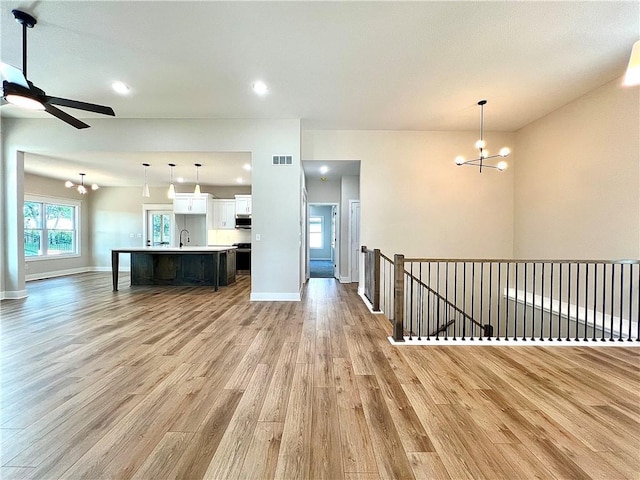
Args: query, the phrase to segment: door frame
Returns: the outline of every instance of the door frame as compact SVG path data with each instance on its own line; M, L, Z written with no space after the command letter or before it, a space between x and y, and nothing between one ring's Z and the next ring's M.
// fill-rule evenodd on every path
M310 278L310 249L308 246L308 241L310 217L310 212L311 206L330 206L335 207L336 216L335 225L335 238L331 241L335 241L335 245L333 253L334 257L334 277L339 280L340 264L340 202L308 202L307 207L306 229L307 235L307 248L306 269Z
M171 212L171 217L170 234L171 242L170 246L174 246L174 228L175 218L173 212L173 204L142 204L142 246L146 246L148 238L148 226L147 224L149 212L158 211L162 211Z
M358 278L354 280L353 278L354 272L352 271L352 267L353 255L351 246L354 232L352 230L352 211L354 203L360 205L360 215L358 221L358 239L360 236L361 214L361 203L359 199L350 199L349 201L348 222L348 259L349 265L348 274L349 272L348 278L351 283L360 283L360 277L361 265L358 266Z

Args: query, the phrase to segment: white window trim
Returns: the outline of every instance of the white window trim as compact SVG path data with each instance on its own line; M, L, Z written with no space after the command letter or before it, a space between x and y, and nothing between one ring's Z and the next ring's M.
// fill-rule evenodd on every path
M324 216L318 215L310 215L309 220L310 227L312 223L319 223L321 227L320 238L320 242L321 246L317 247L315 247L311 246L311 240L310 243L310 247L309 245L310 250L324 250L325 247L324 242L325 229L324 228ZM311 221L315 218L319 218L321 222L313 222ZM312 233L318 233L316 232L311 232L310 230L310 239Z
M26 262L39 261L64 260L65 259L81 257L81 211L82 201L78 200L61 197L54 197L25 193L24 198L24 202L33 202L54 204L74 206L76 216L75 220L76 230L76 252L68 254L49 255L41 256L29 256L23 255ZM23 225L23 237L25 229Z

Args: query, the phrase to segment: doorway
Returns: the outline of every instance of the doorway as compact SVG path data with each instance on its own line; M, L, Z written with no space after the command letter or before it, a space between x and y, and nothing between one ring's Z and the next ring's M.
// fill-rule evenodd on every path
M307 218L308 230L308 269L310 278L336 278L336 273L338 270L338 224L337 220L338 210L338 204L309 204L309 210Z
M349 253L350 275L350 282L359 282L360 260L360 200L349 200Z
M144 213L145 232L144 245L156 247L167 247L171 246L173 235L173 221L172 223L173 214L173 210L166 210L166 205L161 206L162 209L155 209L150 205L143 205Z

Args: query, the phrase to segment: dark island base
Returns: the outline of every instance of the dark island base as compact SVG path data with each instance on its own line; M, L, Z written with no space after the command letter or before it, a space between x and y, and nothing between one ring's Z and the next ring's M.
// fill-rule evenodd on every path
M131 253L131 285L164 285L187 286L225 286L235 281L235 263L233 259L235 252L222 252L218 255L202 254L174 255L146 253ZM215 264L218 256L220 262L219 269ZM215 272L219 272L219 277L217 283Z

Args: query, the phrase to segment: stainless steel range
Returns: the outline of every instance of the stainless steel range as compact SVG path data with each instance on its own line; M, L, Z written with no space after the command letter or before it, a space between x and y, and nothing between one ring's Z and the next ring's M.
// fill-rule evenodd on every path
M236 252L236 274L244 274L249 275L251 272L251 243L236 243L232 245L237 247Z

